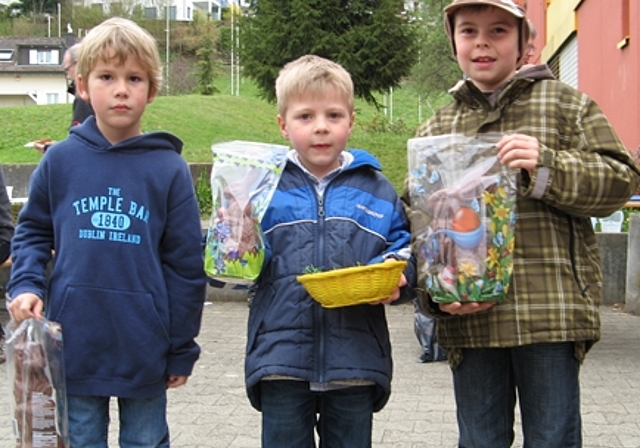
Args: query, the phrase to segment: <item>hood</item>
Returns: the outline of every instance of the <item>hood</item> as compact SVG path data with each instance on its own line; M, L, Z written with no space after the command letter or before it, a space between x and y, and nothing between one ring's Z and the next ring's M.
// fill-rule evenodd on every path
M354 167L358 167L362 166L367 165L374 169L378 171L382 171L381 165L375 156L368 152L364 150L360 149L350 149L348 150L354 157L354 161L351 163L350 168Z
M551 70L547 64L539 64L535 65L531 64L526 64L520 68L514 77L521 78L526 78L539 80L546 79L555 79L555 77Z
M70 129L70 137L80 139L89 149L97 151L110 151L139 152L151 150L172 150L180 154L183 147L183 142L176 136L168 132L162 131L156 131L143 134L117 143L113 145L104 137L98 128L94 116L89 116L81 125L75 126Z

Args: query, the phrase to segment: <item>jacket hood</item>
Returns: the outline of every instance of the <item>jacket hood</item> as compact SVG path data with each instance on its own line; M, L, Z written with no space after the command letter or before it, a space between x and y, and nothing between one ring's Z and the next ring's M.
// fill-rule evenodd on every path
M367 165L380 172L382 169L381 165L375 156L368 152L364 150L360 149L351 149L347 150L354 156L354 159L350 166L352 168Z
M81 125L75 126L70 129L70 138L74 137L79 139L90 149L97 151L117 151L130 152L154 150L172 150L180 154L183 147L183 142L176 136L168 132L162 131L149 132L117 143L113 145L104 137L98 128L94 116L89 116Z
M518 70L515 76L517 78L528 78L537 80L548 79L555 79L554 75L550 69L547 64L539 64L535 65L531 64L526 64Z

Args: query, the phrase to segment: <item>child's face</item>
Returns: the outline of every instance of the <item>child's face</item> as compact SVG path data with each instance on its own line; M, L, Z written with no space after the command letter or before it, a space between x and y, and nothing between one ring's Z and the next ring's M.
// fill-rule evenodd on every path
M285 116L278 115L278 121L283 137L291 142L292 147L297 151L299 159L303 166L313 174L320 179L340 165L339 156L346 147L348 139L354 123L354 113L348 108L346 100L334 90L329 89L323 97L307 96L294 97L289 100Z
M489 7L480 11L474 11L463 8L456 13L454 24L454 37L458 62L461 69L481 91L493 91L514 75L519 57L519 23L517 18L507 12L495 7Z
M78 75L78 90L82 99L90 102L93 109L98 127L108 141L113 144L141 134L140 120L147 104L153 101L157 92L150 91L150 84L149 75L138 62L128 57L124 64L118 65L114 59L105 60L99 57L97 64L90 72L87 79L83 79L81 75Z

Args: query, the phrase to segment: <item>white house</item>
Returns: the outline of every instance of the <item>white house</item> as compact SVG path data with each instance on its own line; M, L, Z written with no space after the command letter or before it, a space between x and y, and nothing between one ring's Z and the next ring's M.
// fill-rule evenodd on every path
M73 97L67 93L67 83L62 63L65 49L73 43L73 35L66 38L22 38L0 37L0 107L23 105L69 103L73 101Z
M140 5L144 8L146 18L151 19L166 19L165 12L168 8L170 20L185 21L192 21L194 12L197 10L215 19L220 20L223 9L233 4L246 9L249 5L248 0L123 0L75 0L75 4L89 7L102 9L107 14L111 11L112 5L120 8L124 8L130 12L135 6Z

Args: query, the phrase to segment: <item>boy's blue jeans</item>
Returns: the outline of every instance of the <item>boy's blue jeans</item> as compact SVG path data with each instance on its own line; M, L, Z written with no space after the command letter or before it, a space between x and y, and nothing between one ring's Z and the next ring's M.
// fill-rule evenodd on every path
M262 448L315 448L314 429L317 426L321 448L371 448L373 407L375 386L358 386L324 392L311 392L306 381L261 381L262 425ZM319 414L318 420L315 414Z
M460 448L506 448L512 445L514 438L514 412L517 392L520 408L525 448L580 448L582 444L580 406L579 373L580 364L574 355L574 343L568 342L536 344L502 349L462 349L463 358L453 375L457 409Z
M162 394L156 397L146 399L142 398L117 398L118 402L120 430L119 437L119 447L124 448L166 448L170 446L168 426L166 420L166 394ZM77 448L108 448L109 407L110 397L101 397L69 395L67 401L69 424L70 447Z

